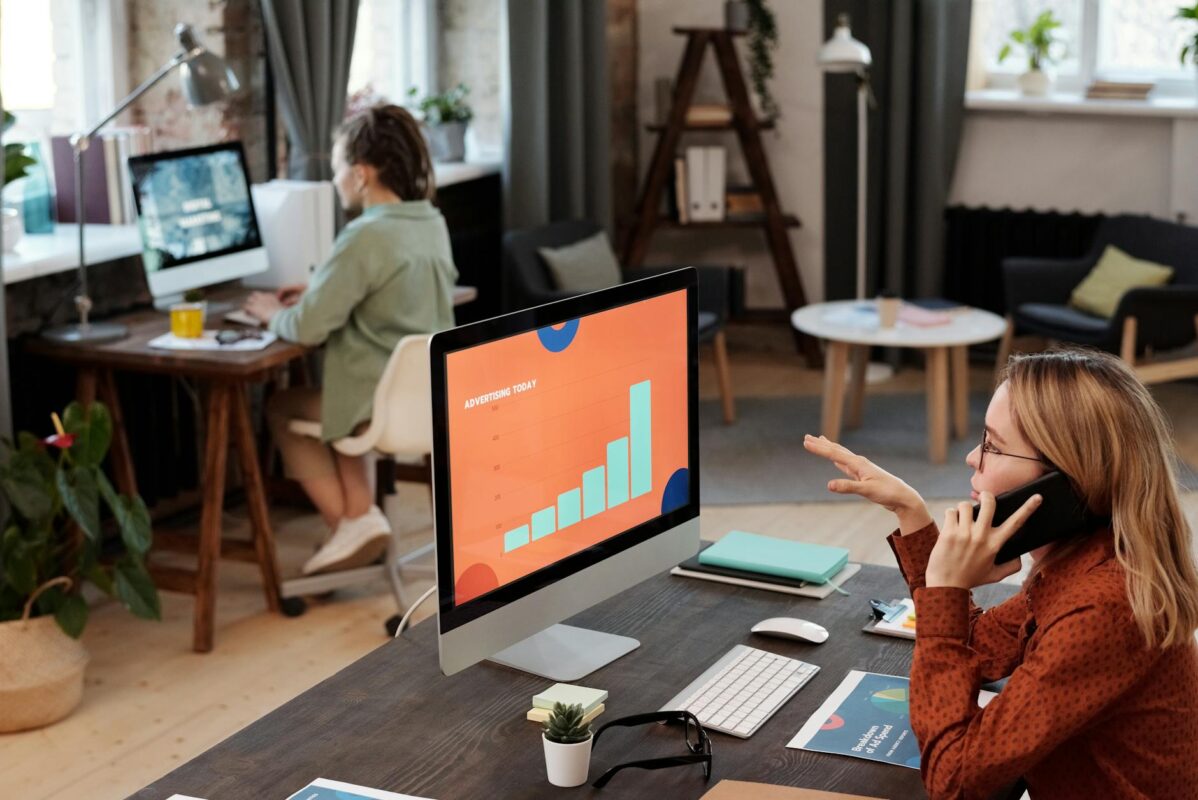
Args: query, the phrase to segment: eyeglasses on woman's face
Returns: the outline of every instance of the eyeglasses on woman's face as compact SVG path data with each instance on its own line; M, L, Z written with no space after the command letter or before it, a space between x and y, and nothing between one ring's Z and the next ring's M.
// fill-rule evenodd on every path
M978 472L983 472L985 461L987 454L1039 462L1050 467L1054 466L1048 460L1040 456L1029 456L1005 452L1000 450L990 443L988 430L983 429L982 440L979 455Z

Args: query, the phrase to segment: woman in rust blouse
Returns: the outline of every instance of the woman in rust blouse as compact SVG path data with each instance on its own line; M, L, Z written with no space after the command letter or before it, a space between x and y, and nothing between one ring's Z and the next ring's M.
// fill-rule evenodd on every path
M921 746L923 780L931 798L986 798L1024 778L1033 799L1198 798L1198 646L1198 577L1191 552L1191 532L1179 505L1170 434L1156 402L1123 362L1101 353L1075 349L1014 357L987 410L984 441L967 456L974 498L982 507L976 522L966 501L947 511L939 531L919 493L866 459L824 438L807 437L807 449L832 461L847 477L829 482L831 492L857 494L896 513L899 528L889 539L915 600L918 625L911 676L911 724ZM995 496L1037 478L1053 467L1065 472L1093 512L1113 519L1109 528L1032 552L1032 572L1017 596L985 612L971 602L970 589L1017 573L1020 563L992 564L999 547L1040 504L1037 495L1000 527L991 527ZM983 709L976 704L980 684L1009 676L1003 691Z

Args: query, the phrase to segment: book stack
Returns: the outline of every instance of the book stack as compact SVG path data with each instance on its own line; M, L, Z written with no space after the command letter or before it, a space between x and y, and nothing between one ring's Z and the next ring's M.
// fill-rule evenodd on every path
M726 211L725 181L726 177L726 151L724 147L703 146L686 147L684 156L676 157L674 167L674 186L672 210L680 223L723 221Z
M583 724L589 723L605 711L604 703L608 696L608 691L567 684L557 683L546 690L534 696L532 700L533 706L526 714L526 719L542 725L548 720L554 706L558 702L568 705L582 705L584 714Z
M753 186L729 186L726 191L725 209L727 218L731 220L757 219L763 217L765 209L760 193Z
M134 224L138 218L127 161L129 157L153 152L152 130L144 125L114 129L93 139L83 154L84 188L84 214L86 223L105 224ZM51 138L51 148L57 195L56 206L59 222L76 222L76 198L73 153L69 136L56 136Z
M1085 95L1087 99L1130 100L1145 100L1154 87L1153 83L1122 82L1112 81L1094 81L1087 88Z
M729 106L720 104L696 104L687 108L686 123L691 126L720 126L730 124L733 118L732 110Z
M839 586L860 570L860 565L848 563L848 549L787 540L739 531L731 531L717 543L705 547L699 555L670 570L673 575L822 599L839 590Z

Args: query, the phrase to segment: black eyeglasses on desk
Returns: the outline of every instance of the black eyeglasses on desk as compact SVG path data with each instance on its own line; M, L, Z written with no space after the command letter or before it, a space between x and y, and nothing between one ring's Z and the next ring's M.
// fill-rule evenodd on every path
M696 716L687 710L653 712L629 716L613 720L601 726L594 736L592 746L596 745L604 731L613 727L627 727L656 722L684 722L684 733L689 754L628 762L609 769L591 784L595 788L603 788L618 771L628 768L654 770L690 764L702 763L705 780L710 779L712 762L712 755L710 739Z

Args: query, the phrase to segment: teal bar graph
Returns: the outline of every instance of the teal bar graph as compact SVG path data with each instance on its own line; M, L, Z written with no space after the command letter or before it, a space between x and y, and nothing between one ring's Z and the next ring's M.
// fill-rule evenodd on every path
M583 519L589 518L603 512L606 508L605 493L605 468L601 466L584 472L582 489L583 497Z
M504 553L510 552L529 543L529 525L523 525L515 529L511 530L504 534Z
M558 530L564 529L580 521L582 500L580 488L575 488L559 495L557 503L557 524Z
M647 380L631 386L629 392L630 430L631 498L637 498L652 491L651 383Z
M531 519L531 537L533 542L553 533L556 529L556 510L554 505L533 513Z
M607 505L609 509L629 501L629 437L623 437L608 443L607 448Z

